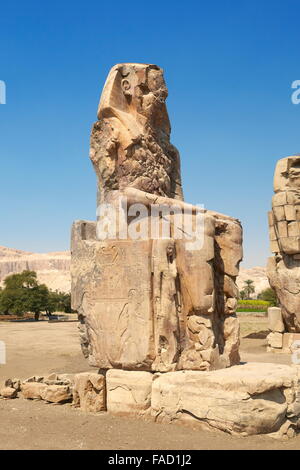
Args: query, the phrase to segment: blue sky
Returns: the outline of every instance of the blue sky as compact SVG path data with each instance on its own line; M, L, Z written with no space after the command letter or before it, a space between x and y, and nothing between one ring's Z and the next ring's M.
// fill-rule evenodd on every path
M7 83L7 105L0 105L0 142L1 170L0 177L1 245L32 251L54 251L68 249L71 222L76 219L95 219L96 180L88 157L90 127L95 120L99 96L109 69L118 62L140 62L155 63L164 68L169 91L168 108L172 125L172 143L177 146L181 154L183 182L186 200L240 218L244 228L244 266L264 265L269 255L267 217L271 199L273 173L276 160L285 156L300 152L300 107L291 103L291 83L300 78L299 2L295 0L252 1L232 0L171 2L167 0L147 2L135 1L44 2L30 0L2 4L0 18L0 79Z

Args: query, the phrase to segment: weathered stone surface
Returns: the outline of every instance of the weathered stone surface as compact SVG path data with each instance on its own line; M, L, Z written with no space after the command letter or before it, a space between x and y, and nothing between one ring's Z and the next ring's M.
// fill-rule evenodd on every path
M269 346L272 348L277 348L281 349L283 345L283 334L278 332L271 332L267 337L267 341Z
M73 396L70 387L67 385L46 385L41 391L41 398L45 401L52 403L64 403L71 400Z
M152 373L140 371L141 372L110 369L106 375L107 399L107 411L114 414L127 415L146 415L150 413L152 383L153 375Z
M154 64L118 64L110 71L100 101L97 121L92 130L90 156L98 178L98 204L109 206L110 230L105 241L99 229L100 211L98 215L98 224L86 221L74 222L72 233L72 305L79 313L82 350L91 365L106 369L113 368L167 372L180 369L213 370L239 363L239 333L236 309L238 292L236 280L242 255L242 229L239 221L225 215L195 207L183 201L179 153L170 142L170 125L165 102L167 93L162 70ZM182 212L189 215L190 227L182 226ZM114 232L112 228L114 217L120 223ZM195 231L201 216L201 235ZM160 230L164 229L166 221L170 222L162 236ZM152 230L155 224L157 233Z
M18 393L21 389L21 381L19 379L13 378L15 379L7 379L5 382L5 387L10 387L16 389Z
M21 384L21 388L22 396L27 399L42 399L43 392L47 387L47 385L40 382L36 382L33 381L29 382L24 382Z
M44 381L44 377L42 376L34 376L30 377L24 380L23 383L27 383L28 381L28 383L35 382L42 383Z
M283 336L283 343L282 348L283 346L284 352L288 353L296 351L299 347L298 348L298 343L300 343L300 333L284 333Z
M228 369L209 372L187 371L180 371L154 375L152 391L152 414L156 421L169 423L178 422L189 423L207 429L217 429L233 434L241 434L246 435L278 432L286 422L288 427L295 426L295 407L298 391L298 368L276 364L250 363L245 365L237 366Z
M97 412L106 411L106 392L105 379L104 375L93 373L87 372L85 373L76 374L74 378L73 399L73 405L76 407L80 407L83 411L90 412Z
M7 387L7 386L0 389L0 396L7 399L12 399L17 397L17 391L16 389L12 387Z
M73 374L59 374L59 380L63 381L65 385L72 384L73 384L75 379L75 375Z
M59 386L63 385L72 387L72 386L74 382L74 374L61 374L53 373L48 376L44 377L42 381L46 384L49 385L59 385Z
M277 307L272 307L268 308L268 325L270 330L274 332L284 333L285 329L282 317L281 309Z
M271 249L276 255L268 261L267 273L270 284L275 290L280 303L285 330L289 332L300 332L300 224L300 156L298 155L285 158L278 161L276 166L274 178L274 188L275 194L272 200L272 212L269 218Z

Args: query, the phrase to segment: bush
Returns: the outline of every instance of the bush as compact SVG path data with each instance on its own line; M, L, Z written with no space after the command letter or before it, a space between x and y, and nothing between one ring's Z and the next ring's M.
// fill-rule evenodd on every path
M272 304L268 301L260 300L239 300L238 303L237 312L267 312L268 306L269 308Z
M274 306L278 305L278 300L276 295L275 290L270 287L264 290L258 295L258 299L264 300L270 302L271 305Z
M71 307L71 295L59 291L54 292L48 289L46 285L38 283L35 271L23 271L22 273L10 275L4 280L4 289L0 289L0 314L21 316L28 312L33 312L37 321L41 312L45 312L50 317L54 311L61 311L67 313L74 313Z

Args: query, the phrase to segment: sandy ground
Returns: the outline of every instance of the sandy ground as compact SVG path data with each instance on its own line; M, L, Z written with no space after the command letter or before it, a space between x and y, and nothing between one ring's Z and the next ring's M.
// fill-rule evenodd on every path
M280 442L264 436L257 436L249 438L238 438L218 433L202 431L177 425L163 425L136 419L123 418L105 414L86 414L68 405L53 405L42 402L18 399L14 400L0 400L0 449L110 449L114 450L137 449L180 449L184 450L205 449L300 449L300 436L289 441ZM41 375L53 372L72 373L90 370L80 351L76 322L60 323L41 322L37 323L0 323L0 339L7 344L7 363L0 366L0 383L8 377L26 378L32 375ZM241 361L276 362L290 364L290 356L282 354L265 353L265 339L242 338ZM248 336L266 329L266 320L248 317L242 317L241 322L242 336Z

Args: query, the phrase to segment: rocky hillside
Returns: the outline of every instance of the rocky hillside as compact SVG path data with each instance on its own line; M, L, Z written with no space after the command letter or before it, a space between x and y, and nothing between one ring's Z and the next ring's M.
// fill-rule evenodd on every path
M253 280L254 282L255 291L255 295L259 294L261 292L265 289L270 287L266 274L266 268L264 267L254 267L252 268L247 269L241 268L240 271L240 275L238 276L237 283L240 290L242 290L244 286L244 282L249 279Z
M45 283L51 290L60 290L66 292L70 292L70 252L33 253L4 247L0 247L0 284L4 280L7 275L14 273L21 272L26 269L37 271L38 278L41 283ZM240 290L242 290L245 280L250 279L254 281L256 295L269 286L266 274L266 269L262 267L254 267L249 269L241 268L237 282Z
M0 284L4 280L7 275L14 273L22 272L24 270L32 270L37 272L39 282L44 283L52 290L58 290L66 292L70 292L70 254L68 251L64 252L40 253L33 253L4 247L0 246Z

